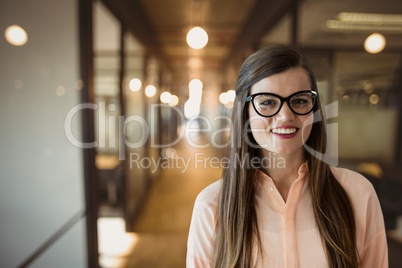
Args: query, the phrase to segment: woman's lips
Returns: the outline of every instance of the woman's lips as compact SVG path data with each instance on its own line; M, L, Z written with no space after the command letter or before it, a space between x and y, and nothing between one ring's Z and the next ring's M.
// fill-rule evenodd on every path
M279 138L285 138L283 139L290 138L291 138L295 136L298 130L298 128L291 126L287 126L285 127L278 127L271 129L271 131L270 132L275 136Z

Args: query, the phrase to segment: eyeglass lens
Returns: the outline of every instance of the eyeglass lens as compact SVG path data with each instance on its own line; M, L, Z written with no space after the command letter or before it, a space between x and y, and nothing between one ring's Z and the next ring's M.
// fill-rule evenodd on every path
M282 103L281 99L275 96L267 94L259 95L254 97L253 102L254 107L258 113L264 116L271 116L277 113L281 109ZM308 114L313 109L315 100L315 94L308 92L302 92L304 93L297 94L291 97L288 101L291 110L295 113L301 115Z

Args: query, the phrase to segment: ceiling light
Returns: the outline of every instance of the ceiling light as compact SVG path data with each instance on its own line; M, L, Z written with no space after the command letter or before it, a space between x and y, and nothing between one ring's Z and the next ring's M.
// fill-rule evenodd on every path
M379 53L380 52L385 48L386 42L385 37L382 35L378 33L374 33L369 36L366 39L364 43L364 47L367 52L373 54Z
M233 90L229 90L227 91L229 102L234 102L236 95L235 91Z
M222 92L219 96L219 101L223 104L227 104L229 102L228 97L228 96L227 92Z
M195 116L201 115L200 114L200 104L193 101L189 99L184 104L184 114L187 119L189 119Z
M130 80L129 85L130 90L134 92L138 91L141 87L142 83L141 82L138 78L135 78Z
M339 20L343 21L358 22L374 23L389 24L393 24L402 25L402 15L398 14L390 14L368 13L362 13L346 12L342 12L337 15Z
M399 25L383 25L375 24L357 23L353 23L345 21L333 20L328 20L326 23L327 28L335 30L350 30L371 31L390 31L394 32L398 31L402 31L402 27Z
M338 14L336 19L328 20L326 24L327 28L331 29L342 30L351 30L374 31L402 31L402 15L398 14L387 14L365 13L342 12Z
M148 85L145 89L145 93L147 97L152 97L156 94L156 90L155 86L151 85Z
M202 90L203 86L203 84L201 80L197 79L192 79L189 83L189 89L191 90L195 89L193 90Z
M379 103L380 99L378 95L376 94L372 94L369 98L369 102L373 105L377 105Z
M203 84L200 79L192 79L189 84L189 99L190 99L198 103L201 103L202 98L202 94Z
M234 106L230 104L231 102L233 105L234 99L235 101L236 94L234 90L229 90L226 92L222 92L219 96L219 101L228 108L232 108Z
M164 92L160 95L160 98L161 102L166 104L170 102L172 97L171 93L166 91Z
M179 102L179 98L175 95L171 95L171 98L169 104L171 106L176 106Z
M28 37L26 32L24 29L17 25L12 25L8 27L5 32L5 37L8 42L12 45L17 46L21 46L27 43Z
M200 49L204 47L205 47L208 42L208 36L206 32L203 28L197 26L197 27L192 28L188 33L186 39L189 46L194 49Z

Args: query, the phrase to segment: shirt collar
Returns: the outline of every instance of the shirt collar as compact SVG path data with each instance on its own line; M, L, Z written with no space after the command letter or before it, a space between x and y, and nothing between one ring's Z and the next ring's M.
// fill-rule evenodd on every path
M300 165L300 166L298 170L298 178L294 181L300 180L304 180L309 173L308 162L309 161L307 161ZM259 180L268 180L272 181L272 178L261 170L257 170L255 174L255 177Z

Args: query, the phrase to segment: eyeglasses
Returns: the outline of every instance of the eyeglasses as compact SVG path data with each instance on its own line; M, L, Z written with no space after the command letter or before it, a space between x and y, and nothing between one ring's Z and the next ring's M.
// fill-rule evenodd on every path
M305 90L295 93L285 98L275 94L271 93L258 93L251 95L246 98L246 103L251 101L255 110L260 116L265 117L271 117L277 114L280 110L285 101L288 105L288 106L292 112L298 115L305 115L311 112L315 106L318 95L317 91Z

